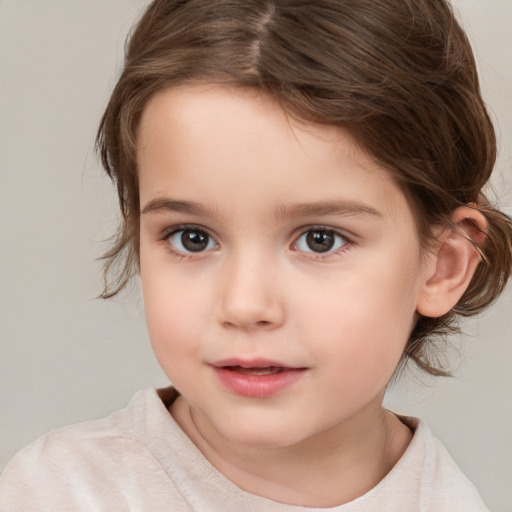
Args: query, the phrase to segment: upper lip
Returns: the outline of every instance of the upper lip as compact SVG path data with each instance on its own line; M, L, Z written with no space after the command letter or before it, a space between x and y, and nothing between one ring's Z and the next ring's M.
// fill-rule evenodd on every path
M291 366L278 361L269 360L260 358L252 359L229 358L211 363L212 366L217 368L230 367L255 368L266 368L270 367L291 368L295 368Z

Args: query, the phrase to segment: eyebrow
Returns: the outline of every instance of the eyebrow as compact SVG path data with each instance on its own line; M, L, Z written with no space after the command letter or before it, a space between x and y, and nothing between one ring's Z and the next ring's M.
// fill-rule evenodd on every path
M382 217L381 213L370 205L357 201L333 200L331 201L325 201L310 203L297 203L279 207L276 213L277 218L288 218L315 216L347 216L366 215Z
M323 201L311 203L295 203L288 205L282 205L276 209L275 215L276 219L289 218L323 216L347 216L366 215L382 217L381 213L373 207L362 202L354 201L347 201L333 200L331 201ZM214 211L210 208L200 203L192 201L176 200L168 198L155 198L147 203L141 211L141 215L152 213L177 212L198 216L212 216Z
M199 216L208 216L212 215L213 211L203 204L191 201L174 200L169 198L155 198L147 203L141 211L141 215L153 213L176 212Z

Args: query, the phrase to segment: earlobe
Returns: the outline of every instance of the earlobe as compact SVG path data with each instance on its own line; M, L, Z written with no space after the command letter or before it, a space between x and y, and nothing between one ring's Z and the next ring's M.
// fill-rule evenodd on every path
M450 223L446 225L436 237L437 242L429 261L422 290L418 301L417 312L423 316L430 317L439 317L449 312L457 303L467 288L481 259L479 248L484 245L486 236L487 224L484 214L469 205L455 209Z

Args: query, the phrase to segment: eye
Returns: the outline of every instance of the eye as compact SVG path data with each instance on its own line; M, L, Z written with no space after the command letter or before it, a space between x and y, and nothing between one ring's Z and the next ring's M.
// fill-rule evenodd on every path
M167 239L174 250L180 253L198 253L217 248L216 243L209 234L202 230L195 228L188 228L186 229L179 229L170 234Z
M322 228L317 228L309 230L300 236L295 245L296 249L304 252L325 253L335 251L345 246L348 242L342 235L330 229Z

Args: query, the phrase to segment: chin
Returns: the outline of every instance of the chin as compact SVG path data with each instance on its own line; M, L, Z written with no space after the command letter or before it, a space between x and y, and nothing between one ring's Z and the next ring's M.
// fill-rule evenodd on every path
M299 443L312 436L316 433L306 428L292 430L289 420L280 422L275 420L267 419L262 418L260 421L233 421L216 426L217 431L226 439L233 444L250 449L274 449L285 448Z

